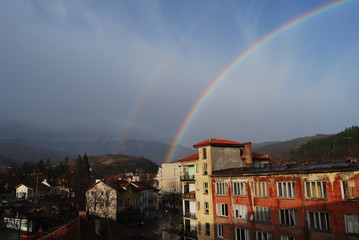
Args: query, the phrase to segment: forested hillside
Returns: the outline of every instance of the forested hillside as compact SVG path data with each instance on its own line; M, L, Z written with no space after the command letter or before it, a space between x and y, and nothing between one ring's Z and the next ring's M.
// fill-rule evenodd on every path
M133 157L121 154L107 154L105 155L89 156L89 161L91 168L95 171L97 175L101 176L105 176L116 175L127 172L131 172L136 173L134 172L151 173L157 173L158 169L158 166L150 160L143 157Z
M333 162L344 161L350 159L350 157L354 158L358 156L359 152L359 126L352 126L337 134L324 138L313 140L301 145L298 149L291 151L290 155L290 159L303 163L307 161L314 160L317 162Z

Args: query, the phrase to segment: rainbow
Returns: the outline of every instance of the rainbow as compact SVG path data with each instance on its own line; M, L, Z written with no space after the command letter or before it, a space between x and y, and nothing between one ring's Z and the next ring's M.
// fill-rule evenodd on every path
M174 58L184 44L189 41L190 37L194 35L200 27L204 24L224 5L222 1L216 4L200 17L196 24L192 25L189 29L183 36L180 40L167 55L161 63L148 82L141 93L139 98L129 115L129 117L126 122L119 136L121 145L127 138L129 133L133 127L136 119L137 119L141 109L143 108L145 101L153 88L168 67L170 63Z
M323 14L327 12L351 3L357 2L359 0L347 0L345 1L337 1L320 7L308 12L303 15L296 18L278 28L250 46L250 47L232 61L211 83L202 94L192 107L188 114L185 118L180 127L171 145L171 147L166 157L165 162L170 162L172 159L175 152L177 146L189 124L198 110L211 93L215 89L217 85L225 79L228 74L251 55L264 45L280 35L293 28L319 15Z

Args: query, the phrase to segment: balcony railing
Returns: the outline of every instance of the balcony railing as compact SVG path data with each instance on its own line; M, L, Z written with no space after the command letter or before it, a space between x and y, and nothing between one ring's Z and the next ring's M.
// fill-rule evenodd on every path
M195 193L182 193L182 198L193 199L197 198L196 197Z
M184 217L195 219L196 219L196 213L190 212L185 212L184 215Z
M183 180L192 180L190 181L195 180L195 175L194 174L192 175L181 175L180 179Z

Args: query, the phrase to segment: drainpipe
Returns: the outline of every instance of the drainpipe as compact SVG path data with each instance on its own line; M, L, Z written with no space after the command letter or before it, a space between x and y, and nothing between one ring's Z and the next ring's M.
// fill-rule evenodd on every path
M301 190L302 194L303 209L304 223L304 229L305 239L309 239L309 233L307 217L306 213L305 200L304 182L302 175L302 173L300 173Z

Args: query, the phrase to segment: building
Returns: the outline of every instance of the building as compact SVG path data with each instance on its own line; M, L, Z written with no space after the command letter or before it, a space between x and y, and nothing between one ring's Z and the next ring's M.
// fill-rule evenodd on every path
M199 197L196 198L196 175L195 173L198 172L198 153L183 158L177 161L182 164L182 173L180 179L181 179L182 187L183 216L184 222L184 234L189 238L195 238L196 236L197 225L196 206L196 199L197 199L199 203Z
M359 164L355 163L339 162L341 163L333 163L302 165L291 165L271 168L233 169L220 170L212 172L212 183L213 213L215 230L214 237L224 239L279 239L283 240L294 239L359 239L359 205L357 199L358 193L356 187L359 183Z
M22 183L20 184L15 187L16 191L16 198L19 199L19 198L26 199L31 199L36 197L41 198L46 197L44 196L49 196L53 194L53 191L51 187L41 182L42 183L35 184L37 183Z
M155 215L155 211L159 210L158 192L156 189L139 182L129 182L125 180L116 180L106 183L99 180L86 192L86 208L89 214L105 218L109 218L115 220L120 220L120 214L132 210L137 210L147 217L151 217Z
M193 147L198 149L198 153L189 156L178 160L182 165L182 174L181 178L183 198L184 220L184 230L186 239L214 239L215 230L214 223L214 200L212 194L212 172L229 168L258 167L266 166L270 164L270 157L258 154L252 152L251 142L241 143L229 140L217 139L212 138L193 145Z
M354 162L348 162L298 165L289 163L285 166L271 168L270 157L252 152L250 143L240 143L227 140L209 139L193 146L198 149L198 153L178 160L182 165L182 189L184 229L184 235L186 239L219 239L252 240L275 239L281 240L318 239L359 239L359 206L358 202L359 164Z
M181 183L179 180L181 173L181 164L177 162L173 162L171 163L162 163L160 167L159 168L157 175L158 187L160 189L160 193L166 195L164 194L180 193L181 191Z

